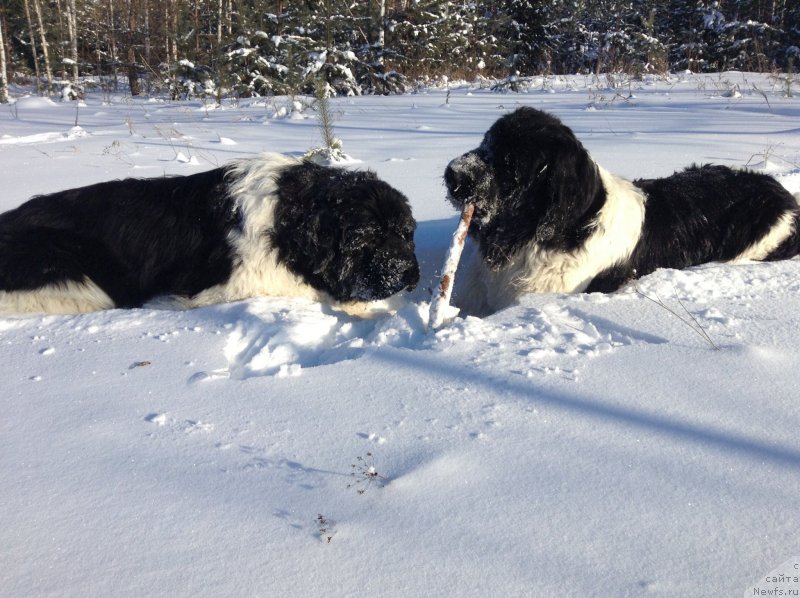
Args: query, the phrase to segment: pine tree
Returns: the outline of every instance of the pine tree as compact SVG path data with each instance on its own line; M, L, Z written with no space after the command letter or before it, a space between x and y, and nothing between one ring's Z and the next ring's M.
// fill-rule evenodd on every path
M574 70L575 49L572 45L571 31L575 22L564 16L562 1L554 0L539 1L535 0L508 0L510 22L508 36L512 43L511 52L508 62L513 74L518 73L525 75L553 72L554 68L558 72Z

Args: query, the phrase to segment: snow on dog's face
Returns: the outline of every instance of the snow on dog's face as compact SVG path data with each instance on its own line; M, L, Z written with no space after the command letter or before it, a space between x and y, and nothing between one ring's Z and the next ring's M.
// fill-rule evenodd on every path
M340 302L381 300L405 289L412 290L418 282L419 271L413 238L416 224L406 197L370 172L353 172L306 162L297 167L288 169L280 175L278 185L280 200L276 209L273 241L281 260L313 286Z
M502 268L520 248L534 242L546 248L568 249L578 246L589 232L577 224L588 211L602 203L602 187L596 166L570 129L553 116L532 108L524 107L497 120L487 132L480 146L451 161L446 169L444 177L449 201L460 210L465 203L475 203L475 213L469 233L478 241L484 260L494 269Z

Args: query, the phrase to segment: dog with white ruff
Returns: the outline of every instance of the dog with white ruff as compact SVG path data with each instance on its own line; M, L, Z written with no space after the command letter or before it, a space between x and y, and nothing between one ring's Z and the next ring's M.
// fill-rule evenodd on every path
M419 276L413 238L416 224L406 197L368 171L356 172L324 166L278 154L264 154L205 172L185 176L117 180L35 197L0 216L0 313L78 313L118 307L130 308L165 299L185 308L261 296L301 297L336 305L351 313L368 315L372 303L416 286Z
M461 280L455 303L468 314L485 315L512 304L522 293L614 292L629 281L660 268L680 269L704 263L787 259L800 253L798 200L771 176L717 165L692 166L665 178L629 181L606 171L594 161L570 129L554 116L526 106L500 118L486 133L479 147L449 162L444 175L449 201L460 210L467 202L476 205L469 234L479 247Z

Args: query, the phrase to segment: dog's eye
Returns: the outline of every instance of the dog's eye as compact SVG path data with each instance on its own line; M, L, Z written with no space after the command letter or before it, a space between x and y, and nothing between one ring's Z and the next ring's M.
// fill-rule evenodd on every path
M373 231L372 227L366 226L358 226L352 228L348 231L347 236L354 239L363 239L373 235Z
M414 226L404 226L399 228L397 232L403 239L408 240L413 239L415 228Z

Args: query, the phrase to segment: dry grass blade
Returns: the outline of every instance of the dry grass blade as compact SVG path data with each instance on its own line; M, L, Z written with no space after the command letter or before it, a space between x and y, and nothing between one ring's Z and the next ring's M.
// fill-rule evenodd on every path
M687 314L691 321L687 320L674 310L667 305L656 295L655 299L645 294L636 287L636 293L640 296L654 303L674 316L703 338L714 350L720 350L720 348L713 340L708 333L699 322L693 314L691 314L680 299L676 289L674 289L675 298L678 303L686 314Z

